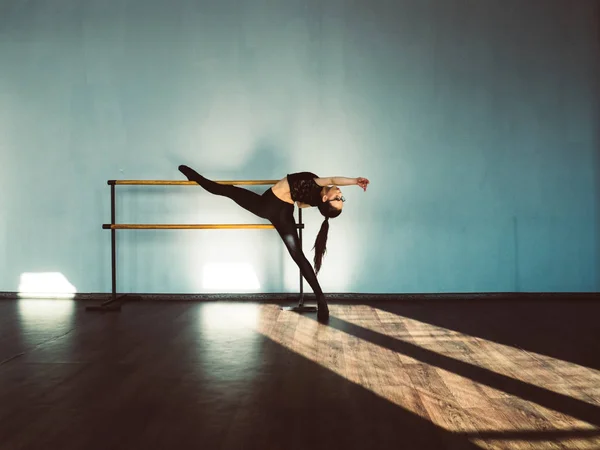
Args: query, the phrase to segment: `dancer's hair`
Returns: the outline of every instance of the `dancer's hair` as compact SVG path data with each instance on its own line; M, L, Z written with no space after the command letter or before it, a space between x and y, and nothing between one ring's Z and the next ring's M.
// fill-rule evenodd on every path
M342 211L332 206L330 202L319 202L318 209L325 218L317 235L313 249L315 250L314 263L315 273L318 273L322 264L323 257L326 251L326 245L329 227L329 218L334 218L340 215Z

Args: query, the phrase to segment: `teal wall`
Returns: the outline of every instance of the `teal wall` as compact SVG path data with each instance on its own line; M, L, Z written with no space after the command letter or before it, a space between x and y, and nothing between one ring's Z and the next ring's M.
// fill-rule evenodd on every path
M321 175L366 176L372 181L366 194L357 187L346 188L346 210L331 223L329 249L320 278L324 289L331 292L386 292L594 291L600 289L599 34L598 1L338 0L235 1L231 0L31 1L3 0L0 11L0 291L17 291L22 273L61 272L81 293L110 291L110 236L100 225L110 219L108 179L182 179L176 167L185 162L212 179L279 178L292 171L309 170ZM299 274L273 231L144 231L119 233L119 287L122 292L210 292L201 276L207 264L245 264L261 283L258 289L223 287L221 291L295 292ZM227 200L212 197L193 187L118 188L118 217L120 222L259 222ZM305 251L309 253L321 220L317 211L306 211ZM231 279L242 278L231 265Z

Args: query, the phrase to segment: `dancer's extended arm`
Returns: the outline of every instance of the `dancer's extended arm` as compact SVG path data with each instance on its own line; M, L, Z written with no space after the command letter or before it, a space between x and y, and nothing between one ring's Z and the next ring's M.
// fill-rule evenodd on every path
M319 186L325 186L334 185L339 186L358 185L365 190L369 183L368 179L362 177L354 178L337 176L333 177L324 177L316 178L315 181Z

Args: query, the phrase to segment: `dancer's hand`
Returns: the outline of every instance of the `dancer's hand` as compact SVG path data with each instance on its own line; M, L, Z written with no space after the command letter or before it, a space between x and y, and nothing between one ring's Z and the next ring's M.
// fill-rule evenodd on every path
M365 178L360 177L358 178L357 179L357 185L359 185L365 192L369 183L369 180Z

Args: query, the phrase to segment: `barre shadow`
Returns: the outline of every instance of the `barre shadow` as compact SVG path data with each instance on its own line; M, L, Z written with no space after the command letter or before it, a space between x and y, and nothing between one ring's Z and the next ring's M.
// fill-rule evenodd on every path
M544 301L489 301L485 300L437 301L422 303L378 303L373 305L382 310L437 326L502 344L600 370L600 328L597 321L600 316L600 303L594 301L576 300L566 296L562 299L555 299Z
M332 316L329 326L358 338L413 358L419 361L445 370L498 390L587 422L600 427L600 407L585 402L562 394L499 374L488 369L477 366L431 351L414 344L396 339L351 323Z
M567 429L565 430L524 431L488 431L466 432L457 432L458 435L476 439L508 441L512 440L517 441L552 441L572 439L592 439L600 437L600 429Z

